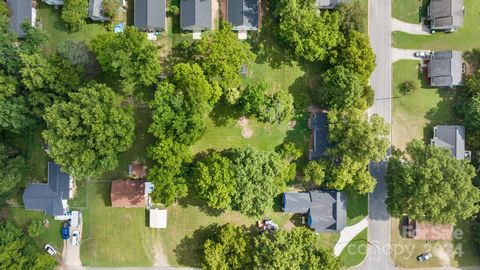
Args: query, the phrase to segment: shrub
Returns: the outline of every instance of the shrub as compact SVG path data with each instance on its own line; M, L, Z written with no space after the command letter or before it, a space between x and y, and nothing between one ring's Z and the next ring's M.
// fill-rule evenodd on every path
M407 95L412 93L417 90L418 90L419 87L418 82L412 80L408 80L401 83L400 82L399 89L400 93L403 95Z

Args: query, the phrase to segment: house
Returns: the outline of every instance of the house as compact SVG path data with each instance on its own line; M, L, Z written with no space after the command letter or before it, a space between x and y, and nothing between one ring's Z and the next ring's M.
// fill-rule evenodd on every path
M142 179L146 177L146 173L147 167L142 164L138 163L132 163L134 164L129 164L128 169L128 174L131 178L138 179Z
M209 30L213 29L212 4L212 0L180 0L180 23L183 30L189 31L193 31L193 39L201 39L201 31L205 30Z
M309 160L317 160L325 155L328 148L332 146L328 139L328 119L326 111L313 112L309 120L309 126L311 129L311 135L309 155Z
M66 173L62 172L60 166L52 162L48 162L48 183L34 183L27 186L24 191L23 196L23 202L26 210L32 210L41 211L50 216L53 216L57 219L65 219L68 211L68 199L72 198L73 194L73 178Z
M303 214L308 214L308 226L317 232L327 232L340 231L345 227L347 222L346 203L346 197L344 193L333 190L327 190L323 191L319 190L307 192L286 192L283 196L283 210L288 213Z
M258 13L259 5L259 0L228 0L227 7L227 16L228 20L233 26L233 30L238 32L238 38L243 40L247 38L247 31L257 31L259 26L259 11Z
M315 5L318 9L336 9L339 4L343 2L347 2L349 0L316 0Z
M149 227L152 228L167 228L167 210L165 209L150 209L149 212Z
M57 6L62 5L64 5L64 0L41 0L45 3L49 5Z
M435 126L433 129L433 139L431 139L431 145L433 145L450 150L452 154L456 159L461 160L466 159L470 159L471 153L470 151L465 151L465 128L462 126L457 126L453 125L449 126L445 125L443 126Z
M453 225L432 224L427 222L418 222L409 218L405 218L403 228L403 236L408 238L412 238L416 240L430 241L441 240L451 240L453 232Z
M151 32L164 31L167 26L166 18L167 20L166 11L166 0L135 0L134 5L134 24L139 30Z
M96 21L104 22L110 20L109 18L103 15L103 10L102 6L103 0L89 0L89 4L88 15L91 20Z
M462 57L462 52L458 51L441 51L432 53L427 61L427 77L429 78L431 86L440 87L452 87L457 86L462 84L463 79L463 75L464 65Z
M111 194L111 201L112 207L136 208L141 207L147 207L147 200L148 196L145 191L145 181L131 180L133 181L123 180L116 180L112 181Z
M428 19L431 21L431 30L440 30L453 31L457 30L463 26L464 18L464 0L431 0L430 4L427 10Z
M31 26L35 26L36 16L36 10L34 4L32 0L7 0L6 2L9 10L11 27L17 34L18 37L24 37L25 34L21 26L24 21L28 22Z

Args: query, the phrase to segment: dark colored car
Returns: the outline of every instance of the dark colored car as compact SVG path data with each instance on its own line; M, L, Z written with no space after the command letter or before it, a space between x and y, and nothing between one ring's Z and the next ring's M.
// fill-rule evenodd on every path
M61 230L62 238L62 239L66 240L69 239L70 235L69 230L70 225L68 221L65 221L63 224L63 226Z
M426 261L432 258L432 254L430 253L424 253L418 256L417 257L417 261L421 262Z

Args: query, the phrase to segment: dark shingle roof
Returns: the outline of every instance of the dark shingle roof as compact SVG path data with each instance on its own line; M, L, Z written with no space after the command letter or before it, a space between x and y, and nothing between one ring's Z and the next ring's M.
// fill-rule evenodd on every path
M332 190L324 191L317 191L294 193L284 193L284 199L283 203L285 212L292 213L302 213L300 214L308 213L308 225L317 232L334 231L341 231L346 225L346 198L344 193Z
M134 13L134 24L138 29L148 31L162 31L166 29L166 0L135 0Z
M434 30L442 30L457 29L463 26L464 18L464 9L463 11L464 4L464 0L431 0L429 8L429 18L431 21L431 28Z
M26 210L42 210L48 215L55 216L64 214L62 200L69 200L70 176L67 174L60 171L60 167L56 164L52 162L48 162L48 184L38 184L38 183L27 185L23 194L23 201Z
M431 80L431 85L434 86L443 87L460 85L462 83L463 73L463 69L462 52L456 51L444 51L440 52L434 52L428 64L428 76Z
M328 121L327 112L316 112L311 119L312 135L313 136L312 141L313 144L310 150L310 154L309 159L312 160L316 160L325 155L327 149L332 146L328 139Z
M180 0L181 10L180 9L181 28L184 30L196 31L205 30L212 30L212 0Z
M434 129L434 137L431 141L431 144L436 146L450 150L455 158L462 161L465 157L465 130L463 126L435 126Z
M258 30L258 0L228 0L228 20L233 26L233 30Z
M25 20L32 24L34 19L32 4L32 0L7 0L7 5L9 9L11 25L12 29L16 32L19 37L23 37L25 33L22 31L21 25Z

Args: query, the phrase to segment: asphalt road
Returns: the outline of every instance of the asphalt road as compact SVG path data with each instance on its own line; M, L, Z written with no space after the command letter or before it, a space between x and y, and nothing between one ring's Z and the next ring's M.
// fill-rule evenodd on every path
M369 0L369 34L372 47L376 55L376 68L372 75L370 83L375 93L375 102L368 112L369 116L373 114L377 114L383 117L387 123L392 124L392 84L391 35L391 0ZM379 164L371 164L370 169L371 174L377 179L377 184L374 192L369 195L369 205L368 248L367 257L363 263L355 269L366 270L380 269L383 270L396 269L390 256L390 240L391 236L390 217L386 210L385 199L387 194L385 181L386 163L383 162Z

